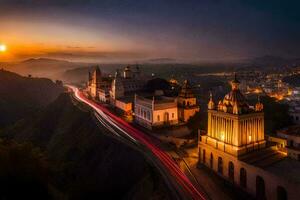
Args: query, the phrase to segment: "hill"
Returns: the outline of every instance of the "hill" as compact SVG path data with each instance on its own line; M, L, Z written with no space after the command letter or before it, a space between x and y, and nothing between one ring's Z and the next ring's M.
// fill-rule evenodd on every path
M42 78L33 78L25 77L18 75L18 74L3 70L0 70L0 127L1 127L14 122L43 107L44 107L56 99L61 92L63 92L63 87L54 83L50 79Z
M82 67L86 67L92 65L88 63L71 62L63 60L59 60L46 58L31 58L20 62L8 63L3 63L2 62L1 67L7 70L15 72L22 75L26 76L30 75L36 77L45 77L53 79L61 79L61 76L64 71L75 68Z
M21 143L28 142L40 148L48 158L49 162L49 168L52 170L50 183L64 195L71 199L100 199L104 197L108 199L151 199L153 196L156 199L169 199L167 193L166 186L157 172L151 165L147 163L142 154L115 140L108 136L105 129L99 129L89 111L84 107L74 105L69 95L64 93L55 101L48 106L45 110L38 113L29 118L20 121L2 132L2 136Z

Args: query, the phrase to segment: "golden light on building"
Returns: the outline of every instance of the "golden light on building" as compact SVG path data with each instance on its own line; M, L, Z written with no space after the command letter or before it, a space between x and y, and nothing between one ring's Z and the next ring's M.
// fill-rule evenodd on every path
M204 142L199 144L204 148L216 148L226 152L232 155L238 156L247 152L248 152L250 147L253 149L261 147L265 145L264 134L264 120L263 105L258 97L258 101L254 107L249 106L244 96L239 89L239 82L236 78L231 83L232 89L216 106L211 96L208 105L208 128L207 135L202 137Z

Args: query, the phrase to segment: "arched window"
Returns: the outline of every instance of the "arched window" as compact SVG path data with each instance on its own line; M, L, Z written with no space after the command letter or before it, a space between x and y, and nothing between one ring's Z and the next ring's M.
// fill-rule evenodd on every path
M211 152L210 157L210 166L213 170L213 154Z
M234 166L233 162L230 161L228 165L228 176L230 181L234 182Z
M256 198L260 200L264 200L266 199L265 192L265 184L264 180L261 176L257 176L256 179Z
M200 163L201 159L201 148L199 146L198 155L198 160Z
M285 187L279 186L277 188L277 200L287 200L287 193L285 189L283 188Z
M248 187L247 186L247 174L245 169L243 168L241 168L240 171L240 186L244 188Z
M223 174L223 161L221 157L218 157L218 173Z
M206 154L205 156L206 152L204 148L203 151L202 160L205 165L206 162Z

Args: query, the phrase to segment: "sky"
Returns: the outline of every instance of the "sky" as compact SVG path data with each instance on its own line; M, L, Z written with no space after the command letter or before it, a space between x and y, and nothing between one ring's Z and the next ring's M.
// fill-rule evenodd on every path
M300 13L298 9L300 5L297 1L281 0L172 0L60 0L0 0L0 44L7 45L7 51L0 53L0 61L13 61L36 57L44 57L64 59L79 61L103 61L107 62L130 61L164 58L174 59L178 61L198 62L205 61L211 62L236 61L267 55L290 57L300 57Z

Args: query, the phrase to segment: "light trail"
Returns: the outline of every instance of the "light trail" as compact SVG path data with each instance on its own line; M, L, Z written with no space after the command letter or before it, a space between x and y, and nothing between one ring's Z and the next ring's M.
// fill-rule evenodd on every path
M200 200L205 200L204 193L196 188L187 177L181 170L175 161L166 153L157 146L155 141L149 136L144 133L131 125L119 117L110 112L107 108L94 102L90 100L77 88L73 86L67 85L74 93L76 98L80 101L83 102L91 107L103 118L107 121L107 124L103 119L97 118L105 127L109 127L108 123L112 126L120 131L133 141L133 142L141 144L151 151L156 158L160 160L160 161L166 169L175 179L179 185L190 195L191 199ZM117 133L114 129L112 133Z

